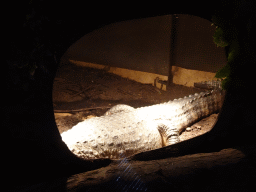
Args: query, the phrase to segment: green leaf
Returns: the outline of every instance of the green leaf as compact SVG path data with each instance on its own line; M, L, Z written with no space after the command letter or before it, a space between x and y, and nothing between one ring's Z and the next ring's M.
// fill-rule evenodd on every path
M222 81L221 84L223 90L226 90L227 89L229 84L230 84L230 78L228 77Z
M214 41L213 39L214 43L218 46L217 47L221 46L219 47L225 47L229 45L228 41L224 38L224 34L223 30L219 27L216 27L215 33L214 33L213 37Z
M218 71L217 72L215 75L216 79L217 78L223 79L229 76L230 72L230 66L231 65L227 64L225 66Z
M234 63L235 57L236 59L239 55L239 49L240 51L239 43L237 41L233 40L230 45L229 49L228 58L228 62L230 65L233 61Z

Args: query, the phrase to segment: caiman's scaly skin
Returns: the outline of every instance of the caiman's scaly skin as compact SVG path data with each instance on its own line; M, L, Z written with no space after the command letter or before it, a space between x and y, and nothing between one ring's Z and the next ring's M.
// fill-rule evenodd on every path
M72 152L78 156L85 159L107 158L116 159L127 157L140 152L156 149L179 142L179 134L189 125L207 116L220 110L224 99L224 92L218 89L207 92L197 93L193 95L164 103L135 109L122 105L116 106L112 109L104 116L88 119L78 124L66 132L62 133L62 138ZM115 107L118 112L115 114Z

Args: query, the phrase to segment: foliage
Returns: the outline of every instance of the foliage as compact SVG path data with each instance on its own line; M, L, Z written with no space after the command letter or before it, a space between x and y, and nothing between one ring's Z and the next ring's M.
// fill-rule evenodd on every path
M221 46L219 47L224 47L228 46L228 42L227 41L224 37L223 34L223 30L219 27L217 25L215 32L213 36L214 42L217 46L217 47Z
M220 22L215 18L217 17L213 17L213 21L215 21L216 28L215 32L213 36L213 40L217 47L227 47L228 45L228 53L227 64L216 73L215 77L221 80L222 82L222 88L226 90L229 85L231 80L230 74L231 76L231 69L234 64L234 63L239 55L239 48L238 37L236 27L233 26L228 23Z
M213 36L213 40L217 47L226 47L227 55L228 57L226 66L225 66L217 72L215 77L222 80L222 86L225 90L229 87L238 87L243 86L242 83L246 77L246 73L248 72L242 65L253 57L255 57L249 45L252 44L249 39L253 38L254 34L250 32L255 21L255 1L251 0L247 0L225 1L218 8L212 17L212 20L216 28L215 32Z

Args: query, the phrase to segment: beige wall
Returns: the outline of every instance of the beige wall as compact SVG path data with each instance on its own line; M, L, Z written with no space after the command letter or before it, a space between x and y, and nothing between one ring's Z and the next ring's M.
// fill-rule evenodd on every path
M154 81L157 77L161 80L167 81L168 80L168 76L152 73L133 70L129 69L114 67L107 67L104 65L95 64L91 63L73 60L70 60L71 63L79 66L88 67L106 70L107 71L116 74L125 78L128 78L144 84L151 84L163 90L166 90L166 85L163 85L162 89L160 84ZM173 83L187 86L192 87L194 86L194 82L198 82L202 81L211 80L214 78L215 73L208 72L195 70L187 69L175 66L173 66L172 69L173 75L174 73Z
M126 21L111 24L87 34L82 38L71 46L63 57L64 59L72 60L74 64L99 68L108 68L110 72L144 83L148 83L153 84L156 77L158 77L162 80L168 80L171 76L173 83L189 86L193 86L193 82L208 80L212 79L217 70L224 66L226 62L225 53L223 48L217 48L213 41L214 26L211 26L211 22L198 17L186 15L177 15L175 27L176 31L174 47L174 52L171 51L172 24L173 19L172 15L162 16ZM170 62L171 53L174 53L174 60Z
M173 65L188 69L191 69L216 73L218 70L226 64L226 58L224 48L218 47L214 44L213 39L213 35L215 31L215 26L211 26L211 22L207 20L198 17L187 15L178 15L177 22L177 32L175 48L175 61Z
M171 21L171 15L161 16L120 22L111 24L96 30L88 34L87 34L69 48L66 54L70 59L93 63L101 64L109 66L130 69L134 70L160 74L168 76L169 67L170 45Z

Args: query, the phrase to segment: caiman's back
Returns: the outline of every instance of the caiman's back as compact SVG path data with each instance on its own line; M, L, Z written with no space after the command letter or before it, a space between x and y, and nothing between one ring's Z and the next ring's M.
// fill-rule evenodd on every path
M160 104L134 109L127 107L122 111L120 113L120 107L118 113L111 111L110 115L107 115L88 119L78 124L66 132L62 133L62 140L66 143L70 150L80 157L85 159L106 158L117 159L129 156L133 154L154 149L173 144L179 141L179 134L189 125L213 113L217 112L221 109L224 97L224 92L218 89L207 92L198 93L176 100Z

